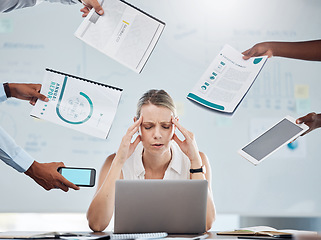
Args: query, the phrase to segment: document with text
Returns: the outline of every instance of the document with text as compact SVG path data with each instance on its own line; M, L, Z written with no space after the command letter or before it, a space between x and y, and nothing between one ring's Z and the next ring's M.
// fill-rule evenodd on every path
M230 46L226 44L215 58L194 87L187 96L187 98L196 102L209 108L228 113L233 113L250 88L263 67L267 59L267 56L253 57L248 60L244 60L242 54Z
M75 33L76 37L127 67L140 74L158 41L166 24L122 0L103 0L101 4L104 10L104 14L100 16L92 9L91 11L78 28Z
M42 119L70 128L99 138L106 139L107 137L117 110L121 95L123 90L119 88L63 73L47 68L44 80L42 84L41 93L49 98L48 102L38 100L30 113L31 116Z

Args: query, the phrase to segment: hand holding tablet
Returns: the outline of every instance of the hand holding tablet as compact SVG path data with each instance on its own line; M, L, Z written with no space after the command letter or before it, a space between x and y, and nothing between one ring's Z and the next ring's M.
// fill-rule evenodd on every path
M295 121L297 120L287 115L286 117L259 136L248 144L239 150L238 153L252 163L256 165L261 162L270 155L274 152L278 150L278 149L294 140L309 129L308 125L302 124L296 124Z

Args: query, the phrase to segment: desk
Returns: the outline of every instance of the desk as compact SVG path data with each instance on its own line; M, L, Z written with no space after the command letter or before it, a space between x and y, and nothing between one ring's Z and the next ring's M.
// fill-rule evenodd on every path
M19 232L15 231L16 232L0 232L0 240L1 239L9 239L7 238L1 238L3 236L31 236L33 235L47 233L45 232L28 232L24 231ZM216 235L216 232L207 232L208 235L207 239L223 239L221 240L228 239L237 239L237 237L233 236L228 236ZM89 234L93 236L107 236L111 234L111 232L76 232L74 233L85 234ZM177 238L181 237L181 238L185 237L186 238L190 238L198 236L199 235L170 235L167 237L172 238ZM60 239L58 238L50 238L53 239ZM45 239L49 239L47 238L42 238ZM59 233L63 233L65 232L61 232ZM77 237L74 238L77 239Z

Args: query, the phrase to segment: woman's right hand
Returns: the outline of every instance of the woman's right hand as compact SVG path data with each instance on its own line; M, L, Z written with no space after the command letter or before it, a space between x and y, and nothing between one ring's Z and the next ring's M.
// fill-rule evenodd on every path
M138 132L140 126L142 122L142 117L140 117L133 125L129 127L126 133L122 139L120 146L117 152L116 157L118 159L123 163L131 156L138 144L141 140L141 136L139 134L134 141L135 142L131 142L133 135L137 132Z

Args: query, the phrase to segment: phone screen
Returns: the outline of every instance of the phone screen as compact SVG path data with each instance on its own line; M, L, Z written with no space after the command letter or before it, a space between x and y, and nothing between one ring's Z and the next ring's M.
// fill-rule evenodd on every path
M92 178L92 171L95 171L92 169L86 169L68 168L61 168L61 174L69 181L75 184L75 185L86 186L90 186L92 185L94 181Z
M285 143L290 139L295 136L303 130L302 128L296 125L287 119L284 119L270 129L243 148L242 150L254 158L259 161L272 152L280 146Z

